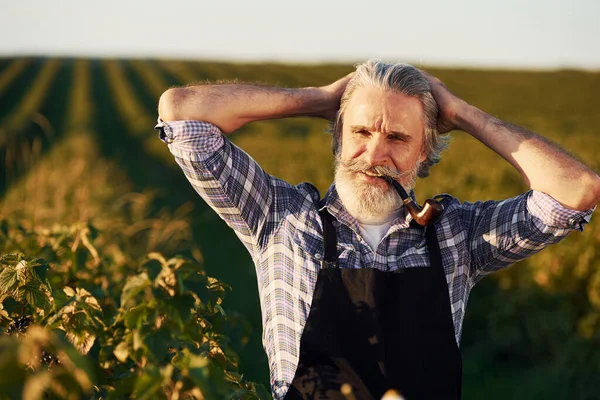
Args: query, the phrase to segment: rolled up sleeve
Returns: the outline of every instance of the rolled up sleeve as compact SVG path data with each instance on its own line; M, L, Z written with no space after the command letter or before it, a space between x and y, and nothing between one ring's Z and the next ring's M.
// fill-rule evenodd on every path
M204 161L223 147L225 142L224 138L219 128L211 123L198 121L175 121L166 123L159 119L154 129L159 131L158 137L168 145L169 149L174 156L189 161Z
M584 225L590 221L593 210L581 211L572 210L564 207L550 196L541 192L532 191L501 201L491 201L471 203L463 203L462 208L464 219L466 221L471 253L472 267L474 271L473 283L492 272L497 271L525 258L529 257L543 249L549 245L557 243L575 230L583 230Z
M538 219L543 224L549 227L563 229L583 231L584 225L589 223L594 209L583 211L579 211L566 208L550 196L542 192L534 190L528 198L527 205L527 209L532 216Z

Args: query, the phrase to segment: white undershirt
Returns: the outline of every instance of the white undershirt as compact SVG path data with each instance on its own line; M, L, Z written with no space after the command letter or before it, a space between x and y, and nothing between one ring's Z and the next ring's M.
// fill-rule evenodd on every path
M359 223L360 232L365 241L367 242L374 252L377 250L378 245L383 237L385 235L392 224L392 221L378 225L362 224Z
M381 219L381 221L368 221L368 223L359 221L357 221L358 223L361 235L366 242L367 242L374 252L376 251L379 244L381 240L387 232L391 226L395 218L400 215L400 210L388 216Z

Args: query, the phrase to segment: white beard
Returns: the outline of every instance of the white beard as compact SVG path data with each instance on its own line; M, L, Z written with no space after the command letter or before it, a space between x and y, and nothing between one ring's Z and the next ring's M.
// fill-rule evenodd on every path
M403 173L379 166L373 167L360 160L345 162L335 159L335 179L336 189L342 203L350 214L361 223L370 224L380 224L389 221L400 209L403 205L403 201L391 185L386 183L385 187L370 185L360 177L361 171L370 170L376 173L393 177L409 192L414 187L418 169L418 164L410 171Z

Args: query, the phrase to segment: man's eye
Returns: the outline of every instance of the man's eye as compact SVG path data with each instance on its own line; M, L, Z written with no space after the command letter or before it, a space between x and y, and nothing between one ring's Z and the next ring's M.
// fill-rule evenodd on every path
M370 132L365 130L356 130L355 133L362 136L369 136L370 134Z
M401 136L393 135L394 136L390 136L390 139L394 141L405 141L405 138Z

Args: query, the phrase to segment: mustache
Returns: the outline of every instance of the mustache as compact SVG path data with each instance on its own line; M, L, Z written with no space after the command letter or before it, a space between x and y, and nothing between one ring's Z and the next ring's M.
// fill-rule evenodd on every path
M374 166L362 159L340 160L338 159L338 164L342 167L351 172L368 172L372 174L379 175L385 177L389 177L393 179L399 179L407 177L411 175L411 171L403 172L398 171L397 169L386 166L380 165L376 165Z

